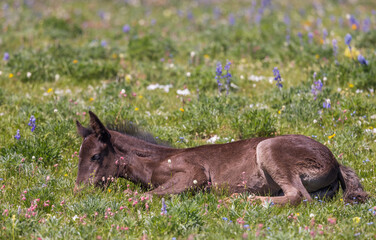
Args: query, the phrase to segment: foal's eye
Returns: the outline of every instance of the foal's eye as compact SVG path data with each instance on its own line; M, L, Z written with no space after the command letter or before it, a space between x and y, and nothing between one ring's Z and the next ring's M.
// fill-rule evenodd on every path
M99 161L101 158L100 154L96 154L91 157L91 161Z

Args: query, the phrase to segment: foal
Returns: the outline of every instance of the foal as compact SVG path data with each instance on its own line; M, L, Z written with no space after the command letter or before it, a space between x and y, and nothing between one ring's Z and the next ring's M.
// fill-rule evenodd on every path
M229 193L239 193L246 192L258 195L255 199L264 200L269 200L276 204L298 204L304 199L310 201L314 196L330 198L338 192L340 184L344 192L344 201L349 202L363 202L368 198L368 194L364 191L357 174L350 168L339 164L329 149L321 143L302 135L287 135L268 138L253 138L225 144L215 144L183 149L176 149L147 142L119 132L107 129L94 113L90 111L90 128L83 127L78 121L76 122L78 133L83 139L79 154L78 176L76 182L76 187L82 183L89 183L97 185L105 184L112 177L122 177L146 187L152 187L148 194L164 195L169 194L178 194L189 189L203 188L209 185L228 188Z

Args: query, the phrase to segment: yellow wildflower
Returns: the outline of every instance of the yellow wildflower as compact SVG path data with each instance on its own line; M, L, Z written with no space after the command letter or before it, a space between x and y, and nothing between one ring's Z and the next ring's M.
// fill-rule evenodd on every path
M117 58L117 54L115 52L113 55L112 53L112 58L116 59Z
M138 111L140 109L137 107L136 106L135 111Z
M73 63L76 64L78 63L78 60L74 59L76 60L73 60Z
M129 74L128 73L125 77L125 80L129 83L132 78L133 77Z
M11 73L9 74L9 78L13 78L14 75Z
M296 213L296 216L299 216L300 214L301 213Z
M360 217L354 217L353 220L354 223L359 223L360 221Z
M333 135L328 136L328 139L331 139L336 136L335 132Z
M144 97L141 95L139 95L139 99L142 99Z
M209 59L211 57L207 54L205 54L204 57L205 59Z
M351 88L353 88L355 86L351 83L350 83L347 85Z
M278 110L278 114L281 114L281 110Z
M320 56L317 54L315 56L316 59L319 59Z
M109 194L112 190L110 189L108 189Z
M50 88L47 90L47 93L51 93L53 90L54 89Z
M95 99L92 97L88 99L90 100L88 101L93 101Z
M184 112L184 109L182 108L178 109L182 112Z
M69 176L67 175L69 174L64 174L65 177Z
M352 30L357 30L357 25L356 24L352 24L352 27L351 25Z
M347 46L344 53L344 54L346 57L356 59L357 57L360 53L355 47L352 47L350 52L350 50Z

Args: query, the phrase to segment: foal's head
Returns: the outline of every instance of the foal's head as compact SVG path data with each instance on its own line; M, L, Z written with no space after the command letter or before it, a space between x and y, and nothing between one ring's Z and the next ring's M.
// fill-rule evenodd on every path
M88 183L96 185L100 185L108 181L112 177L117 177L119 174L119 161L116 163L117 154L113 144L116 137L110 134L116 135L116 133L107 129L101 122L95 114L90 111L90 129L83 127L77 120L76 122L78 134L83 137L83 141L79 153L79 158L78 173L76 181L76 186L82 183Z

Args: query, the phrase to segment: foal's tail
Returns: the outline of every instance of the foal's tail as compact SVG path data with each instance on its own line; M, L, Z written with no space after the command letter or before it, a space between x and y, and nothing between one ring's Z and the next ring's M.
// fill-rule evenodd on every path
M368 193L364 191L359 178L355 172L352 168L341 165L340 164L340 169L339 178L344 194L343 198L345 202L349 202L352 203L357 202L362 203L366 201L369 197Z

